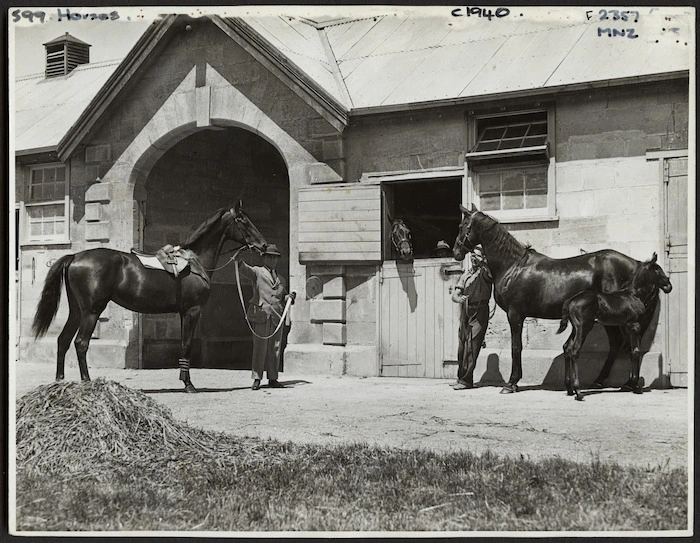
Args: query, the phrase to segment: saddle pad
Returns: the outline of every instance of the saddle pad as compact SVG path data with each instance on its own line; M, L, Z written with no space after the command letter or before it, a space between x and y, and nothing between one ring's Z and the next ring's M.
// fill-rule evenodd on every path
M174 275L178 275L189 266L189 262L184 258L175 256L174 263L172 257L167 257L163 254L160 259L155 255L150 255L131 250L133 255L134 254L146 268L162 270Z

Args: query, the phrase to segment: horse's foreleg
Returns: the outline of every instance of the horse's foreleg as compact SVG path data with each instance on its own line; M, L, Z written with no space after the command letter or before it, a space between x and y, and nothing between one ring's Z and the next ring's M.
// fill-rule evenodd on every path
M572 378L572 389L576 400L582 401L583 397L580 391L580 384L578 370L578 359L586 338L591 331L595 323L593 318L580 317L572 319L572 326L574 329L573 336L575 332L575 336L570 346L570 354Z
M521 360L522 346L522 330L523 318L515 312L508 312L508 318L511 330L511 337L512 345L511 349L512 355L512 364L511 375L508 382L501 391L501 393L513 393L518 391L517 383L522 378L522 364Z
M195 306L188 309L183 316L181 342L181 356L179 360L180 375L179 379L183 381L186 392L191 393L197 392L190 379L190 357L193 338L195 329L201 314L201 306Z
M604 326L608 337L609 345L609 351L603 367L594 381L593 386L598 388L602 388L604 382L608 377L614 362L624 342L624 338L619 327L611 326Z
M81 319L78 333L74 342L80 371L82 381L90 381L90 378L86 359L86 355L92 335L102 309L98 312L83 312Z

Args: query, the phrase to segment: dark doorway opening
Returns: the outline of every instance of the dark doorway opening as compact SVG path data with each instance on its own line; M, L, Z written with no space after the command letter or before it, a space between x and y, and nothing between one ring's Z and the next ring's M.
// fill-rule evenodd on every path
M385 260L392 260L396 258L391 249L391 243L389 239L390 219L402 219L406 224L412 233L414 258L431 258L435 256L434 251L438 242L442 240L452 247L455 240L461 216L459 205L462 199L462 178L448 178L428 180L387 182L382 185L385 203L383 252Z
M233 205L238 200L243 200L243 208L269 243L275 243L283 254L277 271L288 280L289 274L289 183L286 165L278 151L261 137L241 128L202 130L177 143L160 158L151 171L145 185L147 199L144 206L143 250L152 252L166 244L176 245L184 241L191 232L219 208ZM245 321L235 281L234 267L232 263L213 273L209 302L205 305L195 336L191 357L192 367L243 369L251 368L252 336ZM174 367L180 355L180 324L178 314L142 315L142 359L144 368ZM224 245L218 265L224 265L237 245L234 241ZM245 302L251 297L251 286L243 280L241 285ZM244 258L249 264L260 264L257 255L247 254Z

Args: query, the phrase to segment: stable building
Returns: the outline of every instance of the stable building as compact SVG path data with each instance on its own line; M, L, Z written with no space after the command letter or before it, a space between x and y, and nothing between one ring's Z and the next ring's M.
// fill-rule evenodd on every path
M46 273L57 257L95 247L149 251L182 241L215 210L242 199L244 209L269 243L275 243L283 254L279 269L297 295L284 362L286 372L305 374L452 378L456 375L458 308L449 298L464 263L433 257L432 250L440 239L453 245L461 215L457 204L473 205L501 221L517 239L552 257L565 257L609 247L644 261L656 251L673 284L644 339L643 376L652 386L687 385L687 287L690 18L676 17L677 34L659 33L665 10L639 18L637 40L600 36L599 21L584 19L563 24L516 14L489 24L475 19L428 15L415 10L354 19L164 15L151 26L122 61L89 63L90 45L68 34L46 43L47 71L15 80L15 185L17 236L18 361L56 362L56 338L67 317L66 295L47 337L34 341L30 327ZM140 315L110 303L95 331L88 355L89 365L128 368L176 367L181 332L178 315ZM249 368L252 342L237 295L233 265L214 273L210 300L203 312L193 351L192 367ZM563 382L563 336L554 335L558 322L527 318L523 335L523 382ZM510 374L510 333L504 312L495 309L474 379L494 382ZM389 217L403 218L412 230L416 254L412 263L397 262L388 237ZM584 349L583 377L595 374L605 358L607 339L602 329L591 334ZM613 374L622 379L629 363L622 357Z

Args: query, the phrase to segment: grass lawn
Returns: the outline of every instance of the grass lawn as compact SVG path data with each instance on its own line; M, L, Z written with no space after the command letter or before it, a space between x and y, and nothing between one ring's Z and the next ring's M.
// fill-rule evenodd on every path
M497 454L437 453L372 447L359 444L330 447L241 438L198 430L173 420L167 410L146 396L115 383L96 380L92 394L74 383L45 385L18 401L17 529L28 530L357 531L683 530L687 527L688 479L686 470L661 467L650 469L630 468L594 461L583 464L554 458L539 462L522 459L500 458Z

